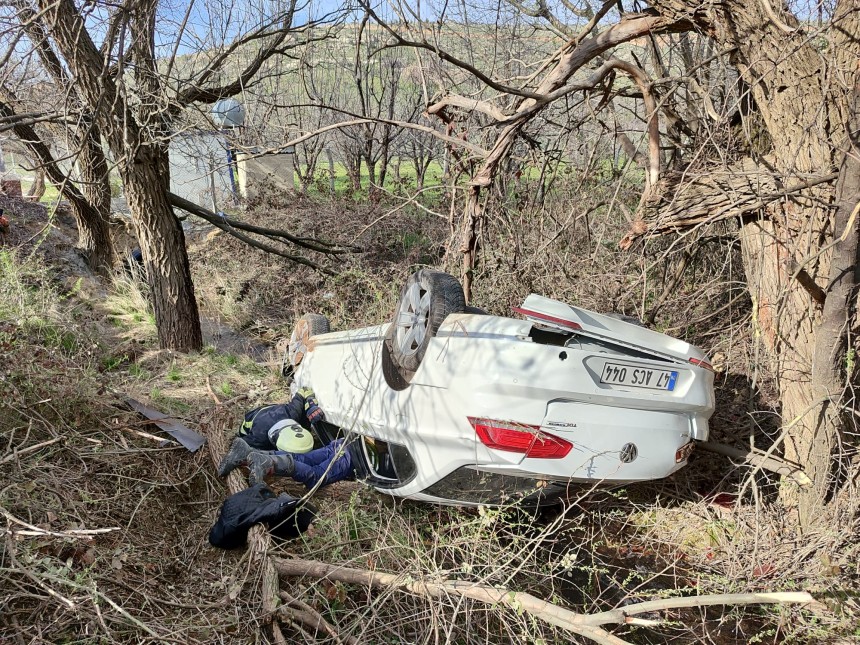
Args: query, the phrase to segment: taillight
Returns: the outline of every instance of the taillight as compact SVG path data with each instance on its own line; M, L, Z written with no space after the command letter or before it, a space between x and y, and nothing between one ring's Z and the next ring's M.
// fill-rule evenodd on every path
M556 459L565 457L573 447L571 443L559 437L541 431L538 426L486 419L469 417L469 421L474 428L481 442L488 447L493 449L521 453L530 458L537 458Z
M690 363L699 367L701 367L710 371L713 372L715 371L712 365L708 361L703 359L699 359L691 357L689 360Z
M693 452L695 445L695 443L691 441L680 448L676 451L675 460L676 463L680 463L687 460Z

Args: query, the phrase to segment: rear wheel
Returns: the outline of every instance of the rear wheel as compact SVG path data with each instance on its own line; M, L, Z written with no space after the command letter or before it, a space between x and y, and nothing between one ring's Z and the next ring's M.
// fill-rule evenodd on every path
M407 381L418 368L423 359L430 342L447 316L452 313L462 313L466 308L464 295L460 283L452 276L443 272L423 269L410 276L402 290L391 328L389 351L390 358Z
M311 337L330 332L330 325L328 320L325 316L318 314L305 314L299 319L294 328L282 360L282 375L289 376L300 363L311 346L310 341Z

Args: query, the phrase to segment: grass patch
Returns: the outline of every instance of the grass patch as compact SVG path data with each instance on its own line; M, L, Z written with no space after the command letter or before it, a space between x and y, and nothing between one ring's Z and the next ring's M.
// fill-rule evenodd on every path
M16 251L0 250L0 320L15 320L20 323L32 318L35 321L56 319L60 316L56 305L58 299L57 292L49 276L48 270L34 258L21 259Z
M334 165L334 180L335 196L362 199L366 196L371 186L370 179L370 174L366 164L362 163L359 181L359 189L356 190L344 164L337 161ZM395 175L394 166L390 165L383 188L388 191L397 194L416 189L418 184L416 169L410 161L405 159L401 161L399 178ZM331 195L331 171L327 162L323 161L316 166L313 180L308 188L311 194ZM432 161L425 174L423 187L427 189L442 186L443 168L439 162ZM299 185L298 177L294 174L294 182L297 189ZM306 172L307 167L303 166L302 173ZM377 168L376 176L378 181L379 169Z
M181 382L183 379L182 373L174 363L167 372L166 377L169 381L176 383Z
M125 339L142 343L152 343L157 337L157 329L155 323L155 317L149 297L149 288L143 281L137 278L123 275L115 278L113 288L104 303L109 319L113 325L122 330L120 335Z

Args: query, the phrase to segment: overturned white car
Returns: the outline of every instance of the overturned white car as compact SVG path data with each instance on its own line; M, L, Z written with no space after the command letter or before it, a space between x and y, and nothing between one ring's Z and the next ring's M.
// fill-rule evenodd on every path
M714 409L713 372L704 353L690 344L607 315L602 315L533 294L515 311L525 319L492 316L465 306L460 284L448 274L424 269L409 278L392 321L379 326L329 333L325 318L313 314L302 317L296 327L287 353L295 387L313 387L326 414L326 431L362 435L364 461L357 469L377 490L412 499L462 505L496 503L525 498L539 502L564 495L571 483L620 483L662 478L684 466L696 440L707 440L708 420Z

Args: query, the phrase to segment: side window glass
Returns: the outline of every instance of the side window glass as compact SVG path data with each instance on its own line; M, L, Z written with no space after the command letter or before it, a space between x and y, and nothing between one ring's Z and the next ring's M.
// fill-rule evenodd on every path
M389 448L395 468L400 480L404 483L410 481L415 477L417 470L416 465L408 450L403 446L396 444L389 444Z
M374 438L365 437L362 443L366 458L373 475L385 479L394 480L398 479L397 473L395 469L388 443Z

